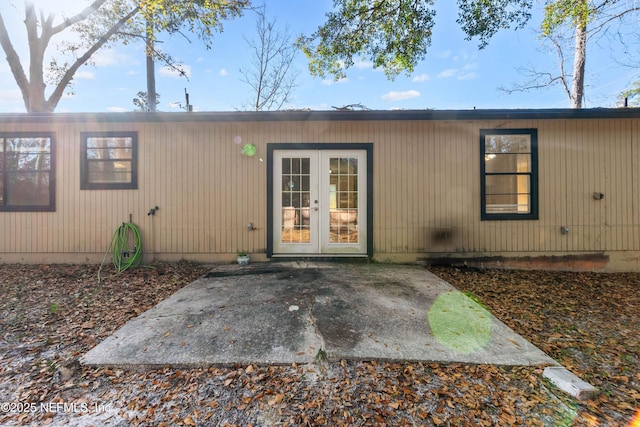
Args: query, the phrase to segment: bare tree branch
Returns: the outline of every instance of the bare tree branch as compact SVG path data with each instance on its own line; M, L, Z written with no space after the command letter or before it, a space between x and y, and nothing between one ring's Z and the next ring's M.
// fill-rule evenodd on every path
M26 109L30 112L42 112L54 110L80 67L90 62L93 55L110 42L121 41L125 44L133 39L136 32L143 35L145 18L148 27L151 17L153 28L171 35L177 33L183 35L182 28L196 34L209 47L213 31L222 30L222 20L242 15L243 9L249 5L249 0L227 0L218 2L206 0L187 1L177 0L86 0L89 5L71 17L62 16L60 24L55 13L45 14L42 8L37 12L34 0L22 0L24 4L24 21L28 46L29 62L28 71L16 49L6 26L6 15L0 7L0 42L15 80L21 92ZM56 46L56 52L47 68L44 63L45 54L51 46L54 36L64 31L74 31L79 37L76 41L62 40ZM46 80L53 86L53 91L47 100L46 93L45 76L48 71L52 74ZM185 75L183 70L173 60L167 61L169 66ZM149 53L168 60L169 56L154 50ZM155 17L151 12L158 9L163 11Z
M517 69L518 73L522 75L525 79L523 82L515 84L508 88L504 87L497 88L503 92L508 94L524 92L550 87L560 84L563 89L569 98L571 98L571 91L569 85L571 78L565 71L565 58L563 48L561 43L558 39L548 36L545 38L554 46L559 70L559 74L555 74L547 71L541 71L532 66Z
M586 62L589 41L599 35L607 34L615 21L622 27L624 18L640 11L640 6L624 0L573 0L569 1L559 0L547 0L545 4L545 16L541 28L545 43L550 43L556 51L559 73L542 72L532 67L524 70L525 81L510 88L498 88L505 93L521 92L560 84L567 95L572 108L582 108L585 100ZM572 68L571 74L567 70L571 60ZM622 37L618 32L620 42L625 45ZM564 54L571 51L571 55Z
M130 19L140 11L139 7L137 7L124 16L112 27L92 46L69 67L47 101L46 104L53 110L61 98L67 85L68 85L79 68L88 61L91 56L98 50Z
M256 27L257 40L251 40L245 39L252 52L251 66L241 69L242 80L252 88L253 98L250 109L258 111L265 110L280 110L288 102L296 84L297 72L291 68L297 52L288 29L280 30L276 27L276 20L268 21L264 7L261 10L257 10L258 16Z
M52 34L56 34L62 32L76 23L84 20L97 11L107 0L96 0L90 5L84 9L79 13L70 18L66 19L61 23L56 26L51 28ZM53 19L53 15L49 15L49 19Z
M12 44L2 16L0 13L0 44L5 52L10 69L23 96L23 100L27 109L29 104L28 98L26 95L29 91L29 81L21 64L19 56Z

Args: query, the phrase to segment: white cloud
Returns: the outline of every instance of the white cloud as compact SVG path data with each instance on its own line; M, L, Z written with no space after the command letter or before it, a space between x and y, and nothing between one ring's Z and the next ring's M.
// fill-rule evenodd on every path
M95 78L95 73L88 71L79 71L75 73L74 78L74 79L89 80L94 80Z
M475 62L471 62L466 64L461 68L462 72L457 76L458 80L472 80L477 79L479 75L476 71L472 71L478 69L478 64Z
M16 100L20 100L23 98L19 89L12 89L10 90L0 90L0 97L3 101L10 100L14 101Z
M91 60L96 67L104 67L116 64L121 64L126 63L131 61L128 56L117 52L116 49L102 49L97 51L93 56L92 54Z
M0 90L0 110L5 111L13 111L24 112L24 104L21 93L19 89L13 89L9 90Z
M437 78L446 78L451 77L457 74L458 73L458 69L446 69L438 74Z
M470 55L465 51L463 49L463 51L458 54L459 55L455 55L451 58L455 61L467 61L471 59L472 59L472 55Z
M477 78L478 74L472 71L478 69L478 62L472 62L476 60L476 55L471 55L464 51L459 52L458 54L452 55L450 51L440 53L441 57L449 59L456 64L457 68L449 68L442 71L436 76L439 78L444 78L457 77L458 80L471 80Z
M343 84L341 83L346 83L349 81L347 77L336 80L338 81L331 79L323 79L321 83L322 85L329 86L333 85L334 83Z
M120 107L107 107L107 111L110 112L125 112L130 111L132 110Z
M224 77L225 76L229 75L228 74L227 70L224 68L223 68L219 71L219 75Z
M430 76L428 74L424 74L423 72L423 74L416 76L411 80L414 82L424 82L430 80Z
M409 90L405 91L392 91L387 93L382 96L382 99L386 101L397 101L410 99L420 97L421 95L419 91L413 90Z
M372 69L373 67L373 62L369 61L359 60L354 63L354 67L358 69Z
M187 65L180 65L177 69L173 67L165 66L162 67L159 72L160 75L165 77L176 78L186 77L189 78L191 77L191 66Z
M474 72L467 72L469 73L465 73L458 75L458 80L473 80L477 78L478 77L478 73Z

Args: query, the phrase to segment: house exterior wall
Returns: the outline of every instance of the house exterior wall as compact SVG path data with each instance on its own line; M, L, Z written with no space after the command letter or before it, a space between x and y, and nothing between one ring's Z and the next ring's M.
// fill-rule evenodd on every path
M202 113L161 113L157 115L124 115L86 114L42 116L0 115L0 132L29 131L54 132L56 147L56 208L54 212L0 212L0 262L101 262L117 226L132 219L142 232L145 261L187 259L209 262L233 260L237 251L247 251L260 261L266 259L267 219L266 156L267 143L372 143L374 147L373 182L373 234L374 258L383 261L484 258L487 263L535 267L537 260L588 260L567 266L613 270L640 270L640 213L639 148L640 114L569 117L554 115L467 114L464 119L414 115L357 115L354 121L344 114L300 116ZM480 217L480 129L533 128L538 130L539 220L481 221ZM134 190L80 190L80 132L134 131L138 133L138 188ZM244 143L255 143L257 155L251 158L240 153ZM594 200L593 192L604 193L603 200ZM158 211L154 216L146 214L157 205ZM568 234L562 234L560 227L568 227ZM249 222L257 229L246 229Z

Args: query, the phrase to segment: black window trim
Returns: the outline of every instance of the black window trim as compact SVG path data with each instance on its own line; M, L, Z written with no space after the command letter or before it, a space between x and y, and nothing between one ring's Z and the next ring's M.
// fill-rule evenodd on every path
M55 202L56 198L55 194L56 186L56 141L54 132L0 132L0 139L21 138L49 138L50 142L50 150L49 154L50 158L49 181L49 201L48 205L8 205L0 204L0 212L52 212L56 210ZM6 167L4 167L0 172L1 178L6 184L7 174ZM5 184L2 191L4 191L3 200L6 200L6 194L7 188Z
M481 220L539 220L538 207L539 200L538 197L538 137L537 128L502 128L498 129L480 129L480 169L481 203ZM485 164L485 141L487 135L530 135L531 141L531 171L529 174L531 178L530 183L530 212L525 214L511 213L486 213L486 184L485 179L486 175Z
M136 131L105 131L103 132L81 132L80 173L80 190L123 190L138 189L138 136ZM132 155L131 182L125 183L88 183L87 143L87 139L92 137L111 138L115 138L128 137L132 138Z

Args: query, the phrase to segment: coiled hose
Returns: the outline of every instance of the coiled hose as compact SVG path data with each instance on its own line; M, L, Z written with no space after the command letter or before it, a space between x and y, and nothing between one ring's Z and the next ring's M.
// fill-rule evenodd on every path
M139 228L130 221L129 223L122 223L115 231L112 237L109 247L106 252L98 272L98 281L101 280L100 276L102 268L109 253L112 253L112 260L116 270L120 273L132 267L136 267L140 265L142 261L142 243Z

